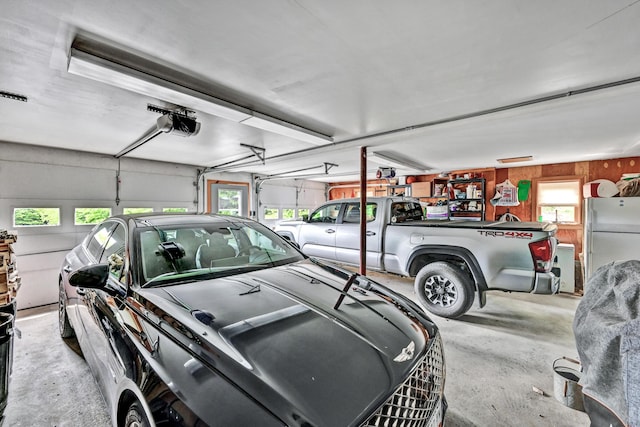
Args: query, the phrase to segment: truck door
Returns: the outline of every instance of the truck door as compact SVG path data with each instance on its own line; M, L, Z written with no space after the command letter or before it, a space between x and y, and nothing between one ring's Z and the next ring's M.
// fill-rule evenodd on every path
M336 240L336 259L348 263L357 265L360 261L360 203L356 202L346 203L341 223L337 225ZM380 234L380 219L382 212L378 212L378 208L377 203L367 203L367 228L366 232L367 262L367 266L374 269L381 268L382 248L382 237Z
M337 220L343 204L334 202L320 207L313 212L309 218L308 224L301 228L299 238L299 244L301 249L306 255L318 257L325 259L332 260L336 260L336 253L335 248L336 242Z

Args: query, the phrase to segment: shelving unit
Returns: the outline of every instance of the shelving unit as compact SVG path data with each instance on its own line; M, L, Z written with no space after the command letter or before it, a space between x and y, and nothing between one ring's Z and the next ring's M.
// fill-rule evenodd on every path
M485 205L485 178L470 178L468 179L459 179L449 180L448 183L456 194L455 198L451 198L448 202L449 218L451 219L480 220L484 221L486 208ZM474 189L469 190L470 185ZM465 196L456 195L461 194Z
M401 196L410 197L411 195L411 186L410 184L406 184L404 185L389 185L387 188L387 196Z
M448 194L446 190L447 178L434 178L432 181L418 182L412 184L412 196L423 202L428 203L425 210L425 219L441 219L445 220L449 219L448 202Z

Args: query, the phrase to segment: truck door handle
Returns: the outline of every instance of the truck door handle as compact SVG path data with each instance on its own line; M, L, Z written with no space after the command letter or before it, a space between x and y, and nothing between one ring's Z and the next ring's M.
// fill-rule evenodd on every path
M367 231L366 234L366 236L372 236L376 235L376 233L372 231Z
M326 228L325 233L329 233L330 234L335 233L335 230L333 229L327 229Z

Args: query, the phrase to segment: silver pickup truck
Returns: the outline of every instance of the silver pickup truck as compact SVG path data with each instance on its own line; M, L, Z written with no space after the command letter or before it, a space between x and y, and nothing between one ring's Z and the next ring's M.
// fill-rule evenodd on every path
M415 290L420 302L429 311L442 317L457 318L469 310L477 293L480 308L486 304L485 292L491 290L551 294L559 290L559 271L552 272L557 242L555 236L558 227L552 223L520 222L461 221L424 220L421 206L418 200L394 197L367 198L366 259L368 269L388 272L415 278ZM283 221L274 228L282 236L296 243L306 255L345 264L358 265L360 260L360 199L341 199L328 202L318 208L304 221Z

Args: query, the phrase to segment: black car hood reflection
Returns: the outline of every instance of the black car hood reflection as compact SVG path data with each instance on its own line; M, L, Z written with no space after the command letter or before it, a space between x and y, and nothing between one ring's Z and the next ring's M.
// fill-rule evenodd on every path
M139 290L137 298L144 314L175 339L180 341L216 372L234 380L239 387L283 420L304 420L313 425L348 425L361 421L387 398L404 379L423 353L429 337L427 327L415 317L409 316L376 292L351 287L338 309L334 308L346 283L345 278L306 260L297 263L235 276L185 284Z

